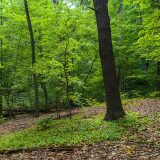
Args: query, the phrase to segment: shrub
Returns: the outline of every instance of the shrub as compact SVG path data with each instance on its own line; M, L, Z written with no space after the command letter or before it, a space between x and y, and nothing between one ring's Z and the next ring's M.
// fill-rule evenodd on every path
M37 129L40 130L45 130L51 128L53 120L51 117L49 118L43 119L38 122L38 126Z
M0 116L0 124L4 122L4 121L7 119L2 116Z

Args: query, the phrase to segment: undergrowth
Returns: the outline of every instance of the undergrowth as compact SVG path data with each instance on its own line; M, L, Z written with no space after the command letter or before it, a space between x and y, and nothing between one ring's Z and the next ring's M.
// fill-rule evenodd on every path
M2 116L0 116L0 124L4 122L4 121L7 119Z
M39 121L35 127L23 130L23 131L18 132L3 136L0 137L0 150L8 149L29 148L43 146L53 145L55 146L78 145L82 143L90 143L99 142L105 140L120 140L124 137L126 132L131 128L134 126L134 127L139 128L146 126L149 121L149 119L147 118L143 118L139 119L138 115L135 113L130 113L123 118L118 121L108 122L104 121L103 119L103 115L99 115L92 118L84 119L80 116L75 116L71 119L67 119L53 120L49 118Z

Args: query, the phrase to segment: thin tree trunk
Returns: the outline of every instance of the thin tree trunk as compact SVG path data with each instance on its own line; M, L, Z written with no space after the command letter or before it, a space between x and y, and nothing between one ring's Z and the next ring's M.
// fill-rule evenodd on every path
M33 32L32 25L29 12L27 0L24 0L24 4L26 15L28 26L29 31L30 35L31 50L32 54L32 64L33 66L36 62L35 49L35 44ZM34 87L35 95L35 116L38 117L39 115L39 98L38 83L38 77L34 72L33 74Z
M9 117L13 117L13 119L16 119L15 115L11 107L10 102L10 93L8 93L8 96L7 94L5 98L7 103L8 109L8 113Z
M53 4L58 4L59 2L59 0L53 0Z
M67 56L67 51L69 44L69 36L68 39L65 49L64 54L64 62L63 66L66 82L66 93L67 101L69 109L69 114L71 120L72 117L72 110L69 97L69 86L70 88L69 84L69 80L67 68L68 67Z
M41 88L42 88L45 100L45 110L47 111L49 109L48 106L48 95L47 88L46 84L42 82L41 84Z
M160 61L157 61L157 74L158 78L157 83L157 90L160 91Z
M41 79L42 82L40 82L41 86L41 87L43 91L45 102L45 110L47 111L49 109L48 106L48 96L47 87L45 82L43 82L43 75ZM39 40L42 41L43 35L43 33L42 35L40 30L39 33ZM44 52L43 51L41 44L40 46L36 46L39 48L40 53Z
M119 65L118 70L117 77L118 81L118 85L121 92L122 90L121 77L121 69Z
M94 59L93 59L89 70L85 78L84 79L83 83L84 85L82 87L82 93L81 91L82 95L82 99L83 101L83 97L85 94L85 87L88 81L88 79L92 71L94 64L96 61L98 57L97 58L97 54L96 54Z
M122 83L121 70L121 66L119 66L118 69L118 74L117 75L118 79L118 83L120 91L122 91L122 86L121 81ZM119 0L119 7L117 13L118 14L120 14L122 12L123 4L123 0ZM119 26L118 29L119 33L120 31L121 33L122 27ZM121 41L122 36L121 35L119 41Z
M121 13L123 6L123 0L119 0L119 4L118 13Z
M108 0L93 0L94 4L94 8L96 17L98 31L99 39L99 50L101 61L103 77L104 81L104 85L106 94L107 110L105 117L105 120L115 120L120 118L125 115L125 113L122 107L122 105L120 95L116 73L112 44L111 33L110 20L108 12Z
M2 90L3 86L2 88L3 78L3 70L4 69L0 68L0 117L2 114L3 104L2 100L3 96L3 88ZM0 48L1 46L0 51L0 62L2 66L3 64L3 47L2 49L3 44L2 37L0 40ZM3 23L2 20L2 16L1 15L1 20L0 24L2 27ZM0 10L1 10L1 14L2 12L2 6ZM1 6L2 4L2 0L1 1Z

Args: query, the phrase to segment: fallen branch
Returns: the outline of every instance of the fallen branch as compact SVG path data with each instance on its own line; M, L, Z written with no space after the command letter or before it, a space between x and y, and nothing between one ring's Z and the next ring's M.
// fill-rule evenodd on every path
M69 152L73 151L74 148L78 146L70 146L58 147L52 146L48 146L46 147L41 147L27 148L23 149L23 148L16 149L4 150L0 150L0 154L6 154L4 155L9 154L15 154L21 152L32 152L38 150L48 150L54 152L60 152L65 151Z

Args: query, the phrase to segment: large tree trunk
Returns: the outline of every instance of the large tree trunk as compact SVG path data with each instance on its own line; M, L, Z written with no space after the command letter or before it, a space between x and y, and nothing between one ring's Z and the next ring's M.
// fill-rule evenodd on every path
M160 91L160 61L157 61L157 74L158 78L157 83L157 90ZM158 0L158 10L160 10L160 0Z
M94 4L94 7L96 18L98 30L99 40L99 50L101 61L103 75L105 91L106 93L107 111L105 116L105 120L115 120L120 118L125 115L125 113L122 107L122 105L120 95L116 73L112 44L111 33L110 20L108 12L108 0L93 0Z
M0 68L0 117L2 114L3 104L2 99L3 97L2 98L3 94L2 84L3 82L3 71L1 67ZM2 49L3 42L1 37L0 42L0 62L2 66L3 64L3 49L2 51L3 47ZM3 23L2 20L2 16L1 15L1 20L0 24L2 27ZM1 10L1 14L2 12L2 6L0 10ZM1 1L1 6L2 4L2 0Z
M33 66L36 62L35 49L35 44L33 32L32 27L32 25L29 12L27 0L24 0L24 4L26 15L28 26L29 31L30 35L31 50L32 54L32 64ZM35 99L35 116L38 117L39 115L39 99L38 84L38 77L34 72L33 77L34 83Z

